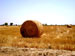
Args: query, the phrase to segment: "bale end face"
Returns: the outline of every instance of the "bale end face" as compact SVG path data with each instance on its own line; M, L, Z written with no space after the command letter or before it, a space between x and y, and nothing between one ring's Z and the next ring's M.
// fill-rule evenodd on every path
M37 21L30 20L26 20L28 21L25 21L22 25L20 29L21 35L24 37L40 37L42 35L43 31L43 27L41 23Z

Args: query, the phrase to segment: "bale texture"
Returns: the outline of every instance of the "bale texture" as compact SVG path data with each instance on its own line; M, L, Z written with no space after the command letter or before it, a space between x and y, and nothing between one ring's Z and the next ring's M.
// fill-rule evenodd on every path
M20 31L23 37L40 37L42 35L43 31L43 26L40 22L33 20L29 20L25 21L22 25L20 29Z
M67 28L72 28L71 25L67 25Z

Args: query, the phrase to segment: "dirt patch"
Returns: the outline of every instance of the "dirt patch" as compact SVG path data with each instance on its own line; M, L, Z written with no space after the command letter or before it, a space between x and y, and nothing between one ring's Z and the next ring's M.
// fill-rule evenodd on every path
M0 47L0 56L75 56L75 51L71 51L63 50L58 50L48 49L44 49L30 48L23 48L9 47Z

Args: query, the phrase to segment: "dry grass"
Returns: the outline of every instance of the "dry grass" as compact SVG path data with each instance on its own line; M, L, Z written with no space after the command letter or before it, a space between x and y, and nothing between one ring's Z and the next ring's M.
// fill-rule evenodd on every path
M37 48L46 48L59 49L74 50L75 50L75 26L72 26L72 28L67 28L67 26L44 26L44 34L40 37L42 38L28 38L30 37L23 38L20 33L20 26L0 26L0 46L9 46L18 47L22 47Z

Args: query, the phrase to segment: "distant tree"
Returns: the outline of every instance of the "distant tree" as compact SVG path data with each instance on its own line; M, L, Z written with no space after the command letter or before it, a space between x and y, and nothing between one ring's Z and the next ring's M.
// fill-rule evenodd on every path
M42 24L45 26L47 26L47 24Z
M16 25L17 27L17 24Z
M47 24L44 25L47 26Z
M3 24L0 26L4 26L4 24Z
M10 23L10 26L14 25L12 24L14 23Z
M6 22L3 24L6 26L8 26L8 23Z
M41 24L44 26L46 24Z

